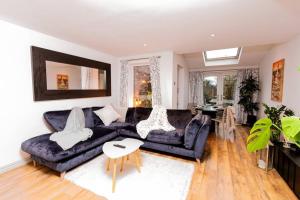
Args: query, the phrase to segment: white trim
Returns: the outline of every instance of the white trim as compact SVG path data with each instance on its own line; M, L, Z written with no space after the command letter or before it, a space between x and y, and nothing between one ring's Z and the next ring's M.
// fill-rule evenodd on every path
M9 171L19 167L27 164L33 160L30 158L25 158L27 159L17 161L4 166L0 168L0 174L2 174Z
M233 71L241 69L246 69L259 68L258 65L253 65L255 66L225 66L227 67L223 66L209 67L201 67L193 68L189 68L189 72L198 71L204 72L209 71Z

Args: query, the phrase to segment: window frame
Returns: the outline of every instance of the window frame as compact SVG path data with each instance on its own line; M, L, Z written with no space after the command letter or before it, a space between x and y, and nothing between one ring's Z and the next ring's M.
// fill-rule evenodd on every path
M234 59L238 59L240 56L241 51L241 47L232 47L234 48L238 48L236 56L228 56L224 57L212 58L208 58L207 55L207 51L213 51L215 50L211 50L203 51L205 61L207 62L214 61L230 60ZM215 49L218 50L224 50L222 49ZM230 48L225 48L228 49L232 49Z

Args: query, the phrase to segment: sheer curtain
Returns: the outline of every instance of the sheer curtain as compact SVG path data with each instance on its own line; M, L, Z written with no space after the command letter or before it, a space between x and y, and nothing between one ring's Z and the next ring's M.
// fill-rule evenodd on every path
M237 75L237 79L235 91L235 106L237 122L239 123L246 124L247 120L247 113L245 113L243 107L240 105L238 103L240 99L240 90L241 82L249 77L250 75L258 81L259 81L259 69L257 68L251 68L249 69L242 69L238 70ZM259 97L259 93L257 91L254 95L253 100L255 102L257 102ZM258 113L254 113L255 115Z
M129 72L128 65L128 61L126 60L122 60L121 62L121 66L120 83L120 106L123 107L128 107L128 76Z
M92 75L91 74L92 72L90 68L85 67L81 67L81 83L82 89L91 89L91 79Z
M152 91L152 106L157 105L161 105L161 95L160 78L160 72L159 61L159 57L152 57L148 59L150 60L149 61L150 65L149 64L150 70L151 83Z
M203 84L204 76L202 72L189 72L189 104L196 105L202 105L204 104L203 93Z

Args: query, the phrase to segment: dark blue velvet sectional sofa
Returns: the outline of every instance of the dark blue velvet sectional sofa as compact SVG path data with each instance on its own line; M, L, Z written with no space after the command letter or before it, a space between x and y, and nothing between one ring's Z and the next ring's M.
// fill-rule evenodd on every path
M21 146L22 150L30 154L33 160L38 163L59 172L65 172L89 160L102 153L102 147L105 142L113 140L121 140L125 138L136 138L144 141L142 148L185 157L200 160L203 155L206 142L209 133L210 125L210 118L205 115L197 115L193 117L189 110L167 110L168 120L176 129L175 131L167 132L160 130L151 131L145 140L141 139L137 133L136 128L136 124L140 121L148 118L151 112L152 108L128 108L125 122L114 122L109 126L105 126L93 111L99 109L99 107L83 108L87 127L93 129L93 136L87 140L78 143L68 150L64 150L54 142L49 140L50 134L46 134L34 137L23 142ZM53 128L53 131L60 131L64 129L70 110L62 111L51 111L44 114L45 121Z

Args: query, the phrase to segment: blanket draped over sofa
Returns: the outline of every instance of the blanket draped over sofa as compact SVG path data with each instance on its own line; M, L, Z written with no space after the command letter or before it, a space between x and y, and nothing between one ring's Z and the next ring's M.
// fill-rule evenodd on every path
M92 136L93 132L90 128L85 128L85 117L83 112L81 108L76 107L74 108L73 108L67 120L66 125L63 131L56 132L51 135L49 139L56 142L63 150L66 150L72 147L76 144L81 141L85 141L86 140Z
M137 132L140 136L141 138L145 139L149 133L150 131L155 130L172 131L177 130L169 123L168 119L166 107L155 105L152 110L148 119L140 121L136 126Z

